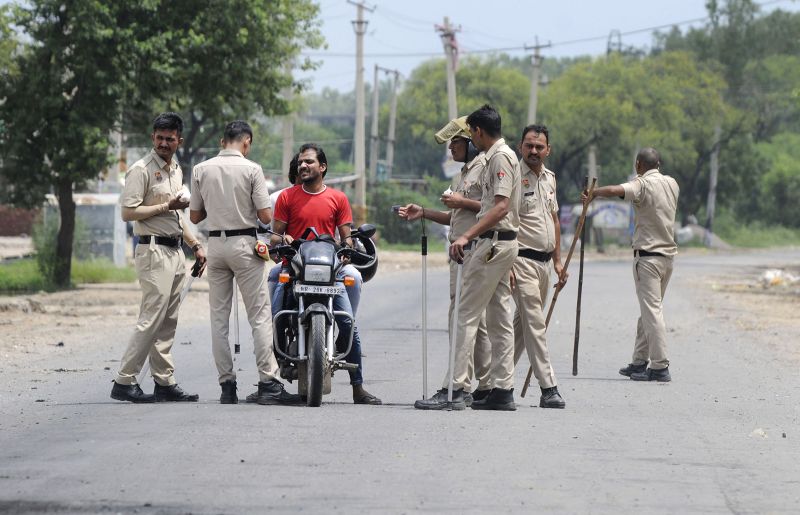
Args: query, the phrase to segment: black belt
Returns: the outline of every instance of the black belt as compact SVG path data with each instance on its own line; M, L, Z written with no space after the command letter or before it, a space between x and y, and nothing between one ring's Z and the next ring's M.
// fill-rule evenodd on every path
M483 233L478 237L485 239L492 239L497 233L497 239L501 241L509 241L517 239L517 233L514 231L497 231L491 230Z
M475 247L476 241L477 240L470 240L467 244L463 246L463 250L466 251L467 251L471 250L474 245Z
M148 244L151 242L151 238L155 238L155 244L176 248L181 246L182 241L181 237L172 238L172 237L155 236L147 235L139 236L139 243Z
M254 237L258 236L257 235L257 230L254 228L247 228L249 229L227 230L213 230L209 231L209 237L219 237L223 235L227 237L236 236L246 235Z
M651 252L643 250L634 250L634 257L640 256L647 257L668 257L663 254L659 253Z
M265 234L269 232L271 228L267 227L258 227L256 230L258 234Z
M518 251L518 256L542 262L547 262L551 260L552 254L550 253L537 251L532 249L520 248Z

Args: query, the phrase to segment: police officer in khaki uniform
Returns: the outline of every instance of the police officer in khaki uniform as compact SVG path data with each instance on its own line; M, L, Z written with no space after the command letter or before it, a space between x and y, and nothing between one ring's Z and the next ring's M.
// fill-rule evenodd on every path
M180 215L189 203L178 198L182 188L182 171L173 157L182 140L183 121L179 115L168 112L160 115L153 121L153 150L130 167L126 174L125 184L120 198L123 222L134 221L134 232L139 238L135 251L135 265L142 291L139 319L122 360L118 376L113 385L111 395L112 399L135 402L198 401L198 396L185 393L176 383L173 376L174 366L171 350L177 323L180 295L185 279L185 258L182 248L182 240L192 247L198 260L205 266L205 252ZM135 380L148 356L155 385L154 395L145 394Z
M637 322L637 330L632 362L618 372L637 381L652 381L667 382L671 380L666 348L666 331L662 308L663 298L673 270L673 260L678 251L674 236L674 225L680 187L672 177L660 173L660 154L653 148L644 148L638 153L635 164L637 177L628 183L597 188L590 199L585 191L582 199L590 202L595 197L619 197L634 204L635 226L632 245L634 252L633 271L635 286L640 307L640 316Z
M299 402L299 396L287 393L278 379L278 367L273 351L272 321L267 281L267 264L253 253L257 235L257 219L265 225L271 222L271 208L268 191L261 167L246 158L251 147L253 135L251 127L246 122L238 120L227 124L221 144L223 148L217 156L194 166L192 181L194 193L191 198L190 217L195 224L207 218L209 231L208 266L209 297L213 353L222 390L220 402L224 404L238 404L236 377L228 337L234 278L241 293L251 327L259 379L256 397L259 404L290 404Z
M544 166L544 161L551 151L548 129L542 125L529 125L523 129L522 136L518 149L522 157L521 168L520 226L518 237L519 249L512 271L512 287L517 308L514 317L515 350L514 363L518 362L525 349L541 389L540 408L565 408L565 402L558 392L556 379L550 360L546 337L546 326L544 312L549 287L551 262L562 286L566 281L560 255L560 227L556 194L556 175Z
M477 222L476 216L480 209L481 189L480 182L484 167L482 157L471 142L465 116L451 121L433 136L439 145L450 140L449 148L455 161L465 163L461 170L461 174L454 178L453 191L442 195L441 202L451 209L447 211L427 209L415 204L409 204L399 209L398 216L410 221L425 218L440 224L450 226L449 239L451 243L466 230ZM466 406L471 406L473 399L484 399L491 389L489 373L491 362L491 350L486 329L485 313L479 323L475 345L471 356L467 354L468 378L474 377L478 382L478 388L474 393L464 392ZM454 310L458 263L450 259L450 303L448 317L448 330L452 330L452 319ZM447 401L448 378L446 378L437 401L420 401L416 403L420 409L446 409L449 405ZM466 252L463 265L465 269L473 253Z
M510 273L518 248L516 239L519 223L520 171L516 155L501 137L501 117L491 106L485 105L468 116L467 121L473 143L484 155L483 160L485 168L481 181L482 194L480 211L477 216L478 221L452 242L449 257L458 262L463 262L466 252L474 253L463 273L462 293L455 341L454 391L451 409L465 409L464 392L469 385L467 359L475 343L480 320L485 311L487 328L492 350L490 374L491 390L487 397L472 403L472 409L516 410L513 398L513 324L509 305L511 301ZM439 402L440 391L430 399L421 401ZM471 243L471 250L465 250Z

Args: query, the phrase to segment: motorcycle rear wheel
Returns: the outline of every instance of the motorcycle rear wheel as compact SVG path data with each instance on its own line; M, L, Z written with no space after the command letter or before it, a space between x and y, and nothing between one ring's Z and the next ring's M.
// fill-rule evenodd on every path
M307 343L308 362L307 369L307 373L308 385L306 402L308 407L320 407L322 399L325 367L326 317L321 313L316 313L311 315L309 325Z

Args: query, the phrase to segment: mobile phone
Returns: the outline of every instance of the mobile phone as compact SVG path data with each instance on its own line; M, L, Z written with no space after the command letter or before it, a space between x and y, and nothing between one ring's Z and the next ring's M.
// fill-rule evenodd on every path
M392 211L396 213L399 212L399 211L402 206L400 205L393 205L391 208Z

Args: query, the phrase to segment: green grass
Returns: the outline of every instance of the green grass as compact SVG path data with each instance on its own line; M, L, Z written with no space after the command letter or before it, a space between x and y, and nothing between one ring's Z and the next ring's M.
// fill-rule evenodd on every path
M31 292L43 290L50 291L54 290L40 274L35 259L23 259L0 264L0 293L18 293ZM136 272L132 267L117 268L109 260L96 260L80 261L72 260L72 282L76 284L118 282L130 282L136 279Z
M781 246L795 246L800 245L800 230L779 226L765 226L759 223L750 224L721 228L717 233L721 238L730 244L737 247L752 248L763 248Z
M377 245L379 252L383 250L388 251L416 251L420 253L421 247L419 242L415 243L391 243L383 241L380 241ZM432 242L432 240L429 236L428 243L429 252L430 251Z

